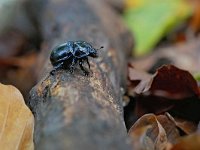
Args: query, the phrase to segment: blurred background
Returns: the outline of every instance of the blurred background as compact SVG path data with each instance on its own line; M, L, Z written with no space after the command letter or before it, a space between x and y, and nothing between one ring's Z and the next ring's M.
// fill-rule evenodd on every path
M123 15L124 20L127 25L133 34L135 39L135 45L134 49L132 53L135 58L139 58L138 61L134 62L134 66L143 70L149 70L150 72L154 72L156 68L163 64L171 63L175 65L190 71L194 74L196 78L200 78L198 76L200 60L199 61L200 53L199 39L200 19L200 0L168 0L164 1L160 0L127 0L125 9ZM142 60L141 57L145 57Z
M104 0L107 5L110 5L131 32L134 38L134 47L131 53L130 62L136 68L153 73L159 67L164 64L173 64L179 67L187 70L191 72L197 80L200 80L200 40L199 36L200 26L200 0L121 0ZM19 88L25 96L26 96L32 86L36 84L36 77L37 72L36 63L40 63L39 56L43 42L41 35L41 29L38 23L38 19L42 20L40 14L47 0L0 0L0 82L7 84L12 84Z
M124 61L128 60L127 67L127 73L119 70L126 67L117 64L116 70L124 75L126 81L121 91L124 95L124 119L128 133L133 140L134 145L144 146L147 135L152 137L153 146L157 145L159 149L164 149L162 142L174 144L174 141L183 135L188 135L198 130L197 135L190 139L186 145L193 145L198 144L194 147L199 149L200 109L199 97L200 93L199 87L200 79L200 0L94 0L8 0L0 0L0 82L4 84L10 84L16 86L24 96L26 103L28 98L30 89L41 80L41 90L45 97L49 96L47 91L49 87L42 87L41 73L41 69L45 70L45 63L49 63L49 54L54 44L58 44L67 38L66 32L70 31L70 37L79 38L79 35L94 41L105 44L104 49L109 48L109 57L113 57L112 61L119 60ZM132 49L127 59L121 54L128 53L128 49ZM173 64L162 68L155 74L157 69L166 64ZM113 85L120 86L116 78ZM87 13L85 18L78 16L83 13ZM66 6L70 8L65 15ZM119 56L123 56L119 59L113 59ZM148 142L145 148L149 149ZM105 71L107 66L102 66ZM116 29L112 28L116 23ZM149 130L149 124L153 126ZM135 130L137 126L142 128ZM145 113L156 113L150 115ZM103 35L104 31L108 33ZM121 62L122 65L127 63ZM152 84L154 80L156 84ZM165 127L166 133L163 131ZM88 30L88 25L91 25Z

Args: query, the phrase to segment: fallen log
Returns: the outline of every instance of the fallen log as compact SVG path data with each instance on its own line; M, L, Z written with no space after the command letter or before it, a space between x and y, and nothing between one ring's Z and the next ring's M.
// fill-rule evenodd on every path
M35 145L36 149L48 150L61 149L79 150L87 149L91 149L101 150L105 149L114 150L126 150L131 149L127 138L127 134L123 118L122 94L121 90L126 80L126 56L132 48L132 38L120 19L102 0L95 1L91 0L62 0L56 1L52 0L48 0L40 13L41 20L37 20L40 27L43 40L44 38L43 47L37 67L42 73L38 75L39 83L31 90L30 94L29 105L35 116ZM91 65L90 76L84 76L81 70L77 67L72 75L68 70L60 70L51 75L49 73L52 69L49 60L49 54L54 46L67 41L68 40L83 40L91 43L95 47L105 46L103 50L99 51L99 58L89 60Z

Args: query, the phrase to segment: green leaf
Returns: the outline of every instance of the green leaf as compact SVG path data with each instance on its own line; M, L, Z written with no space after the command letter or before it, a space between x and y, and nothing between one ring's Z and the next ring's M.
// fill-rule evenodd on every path
M200 82L200 73L197 73L193 75L196 81Z
M150 52L160 40L168 32L183 21L190 16L191 12L191 8L185 1L181 0L142 0L146 2L144 2L140 5L136 6L137 7L127 9L124 14L124 19L127 25L130 29L134 35L136 44L135 47L133 54L137 56L145 55L146 54Z

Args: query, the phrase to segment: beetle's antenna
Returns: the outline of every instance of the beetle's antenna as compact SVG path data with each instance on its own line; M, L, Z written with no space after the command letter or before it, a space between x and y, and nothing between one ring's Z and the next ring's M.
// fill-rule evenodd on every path
M105 47L103 46L102 46L98 49L96 50L99 50Z

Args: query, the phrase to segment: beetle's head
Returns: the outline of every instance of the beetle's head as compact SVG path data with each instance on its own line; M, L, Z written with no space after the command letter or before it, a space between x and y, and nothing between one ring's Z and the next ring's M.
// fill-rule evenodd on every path
M90 51L90 55L88 55L94 58L97 58L98 56L98 50L102 49L104 47L102 46L98 49L91 48Z

